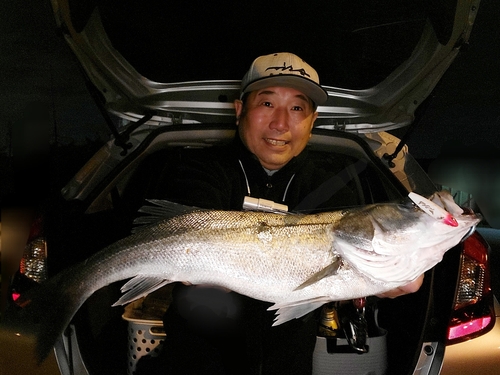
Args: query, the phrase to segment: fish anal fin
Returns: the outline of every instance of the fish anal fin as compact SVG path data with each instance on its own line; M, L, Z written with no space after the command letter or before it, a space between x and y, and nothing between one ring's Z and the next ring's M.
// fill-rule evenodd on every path
M322 279L336 274L342 262L340 257L337 257L335 261L326 267L319 271L314 274L295 289L294 291L300 290L304 288L317 282Z
M163 278L159 277L154 277L136 276L130 280L122 286L121 290L124 294L111 306L118 306L127 304L147 295L160 288L172 282L171 280L167 280Z
M277 310L276 317L274 321L273 326L277 326L293 319L299 318L329 302L331 302L331 299L325 296L315 298L301 301L295 301L291 303L277 303L268 308L268 310Z

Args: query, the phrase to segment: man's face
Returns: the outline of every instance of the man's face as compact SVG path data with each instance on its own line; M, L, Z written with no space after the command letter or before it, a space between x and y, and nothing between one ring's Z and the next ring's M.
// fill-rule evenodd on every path
M245 145L258 159L263 167L272 170L280 169L294 157L301 153L310 138L313 125L318 113L314 111L312 101L305 95L296 89L284 87L269 87L264 89L253 91L249 94L244 109L241 100L235 100L235 106L240 137Z

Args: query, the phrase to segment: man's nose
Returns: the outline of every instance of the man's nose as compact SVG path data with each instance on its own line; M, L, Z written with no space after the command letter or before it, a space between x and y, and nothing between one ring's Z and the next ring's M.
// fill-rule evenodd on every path
M289 123L288 112L286 109L282 108L277 108L273 111L273 115L270 123L270 127L271 129L275 129L281 132L287 131L289 126Z

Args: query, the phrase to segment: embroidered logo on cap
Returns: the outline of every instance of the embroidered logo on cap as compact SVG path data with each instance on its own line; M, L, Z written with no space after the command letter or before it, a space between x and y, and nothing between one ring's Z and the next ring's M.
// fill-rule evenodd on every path
M285 62L283 62L283 66L279 66L271 67L266 68L266 71L273 69L277 71L281 70L282 71L298 72L300 75L310 77L310 75L306 72L304 68L296 69L294 69L292 65L286 66ZM273 73L269 74L272 75L273 75Z

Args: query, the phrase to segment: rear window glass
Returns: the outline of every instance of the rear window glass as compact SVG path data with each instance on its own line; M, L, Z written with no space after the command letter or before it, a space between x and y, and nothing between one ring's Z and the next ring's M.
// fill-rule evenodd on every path
M133 1L111 0L103 3L98 6L106 30L115 48L144 76L151 80L159 82L176 82L215 79L241 79L246 69L256 56L277 52L294 52L318 70L323 85L356 89L371 87L380 82L410 56L420 37L429 12L427 2L391 0L373 1L339 1L309 2L290 0L285 3L259 0L234 2L215 0L208 2L199 0L183 1Z

